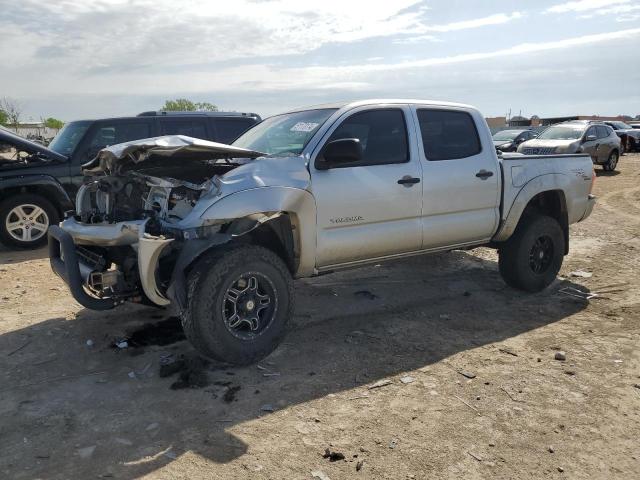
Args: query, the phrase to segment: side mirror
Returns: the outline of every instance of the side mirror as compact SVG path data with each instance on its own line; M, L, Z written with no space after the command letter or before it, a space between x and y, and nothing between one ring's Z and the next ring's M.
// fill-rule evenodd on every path
M316 164L316 168L320 170L325 170L337 165L343 165L352 163L356 163L362 160L363 152L362 146L359 139L355 138L346 138L344 139L338 139L327 143L320 155Z
M592 134L586 136L585 141L595 141L597 138L597 136Z

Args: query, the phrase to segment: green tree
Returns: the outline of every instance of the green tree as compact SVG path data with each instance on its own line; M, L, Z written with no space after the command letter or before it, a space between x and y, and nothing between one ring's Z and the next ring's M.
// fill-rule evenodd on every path
M47 127L52 129L59 130L64 126L64 122L60 120L55 118L50 117L45 119L43 123Z
M5 111L0 109L0 125L5 125L7 124L9 119L8 116Z
M159 110L164 111L218 111L217 106L208 102L194 102L188 99L182 98L171 100L166 100L165 105Z

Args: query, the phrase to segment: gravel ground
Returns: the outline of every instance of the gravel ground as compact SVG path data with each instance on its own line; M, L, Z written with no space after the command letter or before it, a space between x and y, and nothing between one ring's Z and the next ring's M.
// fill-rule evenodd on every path
M177 322L161 310L130 306L107 312L91 312L77 305L49 268L45 249L31 252L0 251L0 477L13 479L132 478L176 479L221 478L441 479L478 478L635 478L640 470L640 276L640 154L622 156L618 174L599 173L594 190L600 199L591 218L571 228L571 251L555 284L540 294L529 295L507 288L498 276L495 252L487 249L420 257L297 282L297 313L285 343L259 366L232 368L200 362L182 336ZM589 300L562 293L565 287L599 294ZM129 348L113 348L114 342L127 338ZM556 352L563 351L567 360L555 360ZM572 276L576 270L593 275ZM323 459L326 448L334 455Z

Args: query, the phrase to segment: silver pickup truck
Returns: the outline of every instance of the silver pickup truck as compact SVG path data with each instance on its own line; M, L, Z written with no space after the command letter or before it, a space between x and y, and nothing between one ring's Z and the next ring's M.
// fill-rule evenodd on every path
M183 136L157 137L104 148L83 170L92 178L78 192L75 211L49 230L51 268L66 281L75 299L89 309L108 310L128 301L173 308L180 316L187 337L203 356L237 364L250 364L269 354L281 340L293 311L293 279L410 255L486 246L499 250L499 271L508 285L534 293L553 282L569 249L569 225L589 217L596 199L591 193L595 176L589 155L526 156L514 154L498 156L483 116L472 106L450 103L409 100L373 100L300 109L265 119L228 146Z

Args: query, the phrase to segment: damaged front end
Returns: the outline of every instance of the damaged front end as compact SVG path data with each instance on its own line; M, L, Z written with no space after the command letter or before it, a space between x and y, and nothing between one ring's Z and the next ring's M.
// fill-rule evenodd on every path
M178 283L182 292L184 281L182 270L176 267L213 245L227 242L234 234L225 230L221 222L200 220L200 213L220 196L219 177L261 153L182 136L147 139L114 146L101 151L98 157L83 167L92 179L78 190L75 212L69 212L60 226L49 228L49 246L52 269L68 284L75 299L89 309L104 310L128 301L166 306L170 304L170 285ZM178 297L178 309L184 301ZM246 159L232 161L232 157Z

